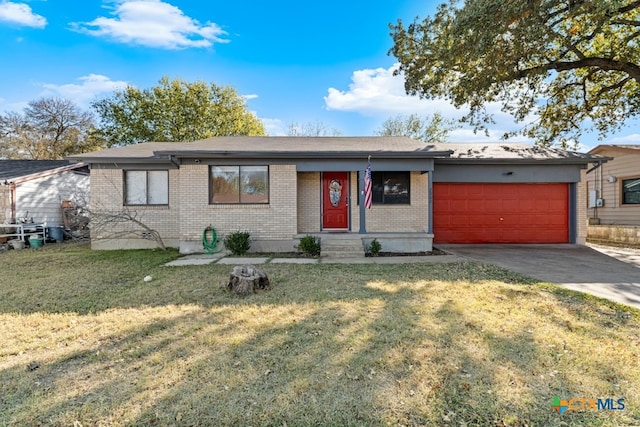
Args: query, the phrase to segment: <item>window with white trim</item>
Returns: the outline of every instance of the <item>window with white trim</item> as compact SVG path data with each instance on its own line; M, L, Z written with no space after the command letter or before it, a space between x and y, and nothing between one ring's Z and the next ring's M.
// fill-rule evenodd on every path
M155 170L151 171L139 170L124 170L125 205L168 205L169 201L169 179L167 170Z

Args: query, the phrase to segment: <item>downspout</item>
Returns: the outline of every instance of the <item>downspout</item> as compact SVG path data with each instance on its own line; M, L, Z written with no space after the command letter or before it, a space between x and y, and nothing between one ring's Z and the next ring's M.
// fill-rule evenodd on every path
M598 218L598 214L597 199L602 197L603 180L603 176L602 165L603 163L600 159L593 167L587 170L586 175L596 170L596 175L594 180L596 185L596 203L594 207L593 205L594 214L593 218Z
M179 168L179 163L175 160L173 155L170 154L168 157L170 163L172 163L178 170Z

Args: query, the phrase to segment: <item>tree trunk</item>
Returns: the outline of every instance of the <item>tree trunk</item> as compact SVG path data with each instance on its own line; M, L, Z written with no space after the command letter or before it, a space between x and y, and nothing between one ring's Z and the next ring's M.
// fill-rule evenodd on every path
M231 291L241 296L245 296L256 292L259 290L263 290L270 289L270 283L266 274L252 265L244 265L234 267L233 271L230 275L229 282L227 285L227 290Z

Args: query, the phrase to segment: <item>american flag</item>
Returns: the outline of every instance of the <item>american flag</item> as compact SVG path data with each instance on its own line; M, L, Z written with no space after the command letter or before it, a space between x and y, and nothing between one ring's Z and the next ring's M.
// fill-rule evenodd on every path
M371 209L372 205L372 188L371 171L371 167L370 158L369 158L364 178L364 183L365 191L364 198L365 208Z

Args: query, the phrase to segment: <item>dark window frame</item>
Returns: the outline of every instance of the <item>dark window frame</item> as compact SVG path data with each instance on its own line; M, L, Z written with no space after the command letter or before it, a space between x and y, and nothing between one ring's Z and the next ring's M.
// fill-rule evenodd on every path
M271 188L270 181L270 165L223 165L215 164L213 165L209 165L208 169L209 193L208 203L213 206L218 205L269 205L271 200L270 193ZM213 169L217 167L238 168L238 181L242 175L242 167L257 167L266 168L266 182L267 186L266 193L266 201L262 202L242 202L242 194L240 190L240 185L238 185L238 202L214 202L213 179Z
M625 191L625 182L634 181L638 181L638 185L640 186L640 176L633 176L620 179L620 201L622 206L640 206L640 190L636 191L630 192ZM631 202L627 201L627 194L633 194L638 193L638 202Z
M371 171L372 179L372 205L389 206L406 206L411 205L411 171ZM384 182L388 179L384 179L391 174L401 174L406 175L406 181L407 185L406 192L406 201L400 201L392 202L392 196L388 195L385 195ZM358 195L362 191L364 191L362 179L363 177L363 172L358 172ZM358 205L359 203L359 197L358 199Z
M169 206L170 183L169 176L169 171L164 169L155 170L135 169L123 169L123 206ZM132 172L145 172L145 183L146 203L128 203L128 193L129 189L127 185L127 173ZM166 195L167 203L149 203L149 196L150 194L148 190L149 188L149 172L164 172L166 175Z

